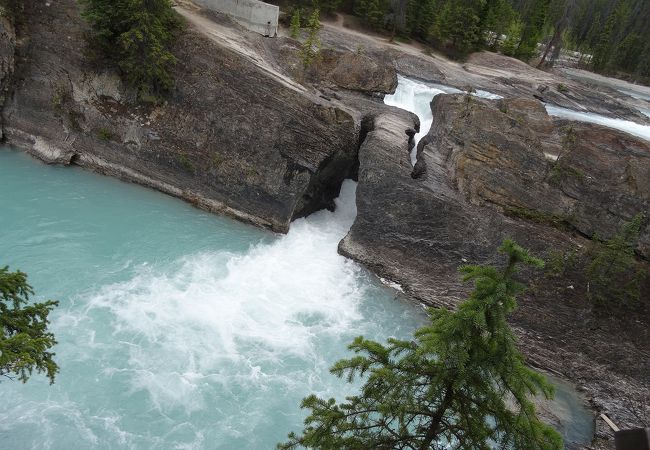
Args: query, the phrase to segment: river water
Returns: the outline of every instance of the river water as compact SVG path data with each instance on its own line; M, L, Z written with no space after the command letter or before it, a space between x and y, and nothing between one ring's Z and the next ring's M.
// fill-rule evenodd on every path
M546 105L547 112L552 116L570 120L592 123L620 130L645 140L650 141L650 126L640 124L627 120L609 117L604 116L588 112L577 111L552 105Z
M430 104L433 98L438 95L445 94L454 94L464 92L454 87L436 84L420 82L398 75L398 85L394 94L385 96L384 103L391 106L395 106L413 113L417 115L420 121L420 131L414 137L416 144L411 153L411 162L414 166L417 158L417 144L429 131L433 122L433 116ZM477 90L471 93L477 97L494 100L502 98L501 96L482 90Z

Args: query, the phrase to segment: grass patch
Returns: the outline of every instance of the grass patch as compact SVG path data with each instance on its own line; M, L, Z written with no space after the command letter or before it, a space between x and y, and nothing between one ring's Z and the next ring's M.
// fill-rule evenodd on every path
M98 138L103 141L107 142L111 140L112 140L113 136L112 132L106 128L101 128L98 132Z
M509 206L504 208L505 215L511 217L525 220L539 224L548 226L565 231L571 231L575 229L569 222L568 218L549 213L526 208Z
M185 154L181 154L178 158L178 161L181 166L187 171L193 174L195 173L195 168L193 164Z
M549 173L548 180L549 183L558 187L564 179L571 179L582 182L586 179L585 174L578 169L567 165L561 160L557 160L559 161L555 162Z

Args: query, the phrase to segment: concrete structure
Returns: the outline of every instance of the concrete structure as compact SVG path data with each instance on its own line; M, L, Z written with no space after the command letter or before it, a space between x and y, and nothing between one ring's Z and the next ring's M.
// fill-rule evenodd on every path
M279 7L277 6L268 4L258 0L195 0L196 3L206 8L219 12L227 14L243 26L248 29L266 36L274 37L277 35L279 14Z

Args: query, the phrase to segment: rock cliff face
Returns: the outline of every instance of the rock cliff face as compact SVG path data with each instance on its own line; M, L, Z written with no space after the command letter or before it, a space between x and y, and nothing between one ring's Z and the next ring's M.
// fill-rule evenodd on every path
M356 164L359 126L349 113L300 87L274 77L248 60L188 29L179 39L174 50L180 57L176 71L176 89L164 105L153 107L134 106L130 94L113 73L99 72L84 57L84 25L74 0L64 0L46 5L41 2L28 2L26 14L29 18L17 47L18 62L13 93L4 108L4 129L8 143L24 148L47 162L72 163L153 187L193 202L201 207L226 214L278 231L286 232L291 220L327 206L336 195L343 179L350 176Z
M373 128L360 148L359 186L357 192L358 216L350 232L341 243L339 249L344 254L362 262L383 276L403 284L408 293L428 304L454 306L468 291L458 283L458 266L470 262L488 262L493 259L497 248L506 237L512 237L531 248L542 250L544 238L554 242L566 242L571 240L554 228L545 229L534 224L506 217L495 208L483 207L467 201L463 192L457 188L454 180L455 164L444 157L438 148L460 137L443 134L455 128L445 126L457 113L461 115L466 113L465 96L438 96L433 103L455 101L452 108L435 108L434 128L419 144L419 163L413 170L409 158L410 138L406 132L416 124L403 119L398 120L392 113L381 114L374 119ZM485 139L481 143L486 151L499 152L494 146L506 143L487 143ZM535 136L532 130L526 129L531 140ZM476 133L485 133L479 128L475 128Z
M445 177L467 202L476 205L494 204L509 215L575 230L586 236L611 237L636 215L650 211L650 144L625 133L590 124L567 122L553 123L541 103L534 100L513 99L501 101L497 104L465 96L440 96L434 100L432 107L436 125L422 143L420 150L421 163L428 165L433 174ZM642 230L639 254L650 258L650 227Z
M9 91L10 91L15 62L15 55L16 37L14 25L7 17L0 16L0 109L4 106ZM2 127L0 123L0 138L3 138Z

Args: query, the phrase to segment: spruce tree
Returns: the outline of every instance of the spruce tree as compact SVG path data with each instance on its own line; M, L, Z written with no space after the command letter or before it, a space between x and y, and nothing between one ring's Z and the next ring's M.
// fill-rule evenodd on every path
M547 21L550 0L533 0L528 14L525 20L525 25L522 34L522 38L517 49L517 57L524 59L529 59L533 56L542 37L543 31Z
M290 29L290 36L295 39L299 37L301 25L301 12L299 8L295 8L291 18Z
M639 34L633 33L625 38L619 45L615 53L614 62L617 67L629 73L634 72L640 61L645 46L645 42Z
M33 292L32 288L27 282L27 275L20 271L10 272L8 267L2 267L0 271L0 375L11 379L16 378L25 383L32 374L34 370L39 373L45 373L52 384L59 369L53 359L55 355L50 350L56 343L55 337L48 329L48 316L51 311L58 303L54 301L48 301L41 303L30 304L29 299Z
M466 266L461 269L465 281L473 281L476 288L456 312L432 308L430 324L416 331L413 340L389 339L385 345L358 336L349 347L357 356L337 362L331 369L332 373L350 382L357 378L365 380L360 392L340 403L333 399L325 400L312 395L303 400L302 407L310 410L302 435L290 434L288 442L278 445L281 450L302 447L317 449L341 449L486 450L496 448L539 450L558 450L564 448L558 432L538 420L530 396L540 394L551 398L553 389L543 376L526 367L524 360L516 345L517 341L506 320L516 307L515 296L524 290L524 285L515 280L519 264L541 267L543 263L508 239L499 250L508 257L505 268L486 266Z
M598 307L610 307L633 306L639 302L641 295L641 283L648 275L641 264L636 261L635 250L645 216L639 213L632 221L624 225L620 231L610 239L604 242L595 237L591 260L586 271L588 286L588 296Z
M308 21L307 27L308 29L308 34L307 38L303 44L300 52L300 56L305 67L309 66L319 57L321 44L319 37L319 32L321 28L320 17L320 12L318 9L314 9Z
M314 7L319 9L322 13L326 15L334 13L340 6L343 0L314 0L312 4Z
M501 44L500 49L503 54L509 56L516 56L518 46L521 40L521 36L523 29L523 25L521 21L517 19L518 20L513 20L506 31L506 38Z
M385 23L385 19L390 7L390 0L359 0L355 2L355 14L362 18L365 23L376 29L379 29L383 27Z
M98 61L103 61L118 68L126 82L137 91L139 99L154 100L171 89L173 85L172 69L176 61L170 50L181 25L171 5L170 0L79 0L82 7L82 14L92 27L89 36L89 43Z
M407 26L410 33L422 39L426 39L429 35L429 31L435 22L436 14L436 8L437 4L436 0L409 0L407 11Z
M480 20L472 1L452 1L446 3L437 20L434 30L434 36L443 43L448 42L454 49L462 54L465 54L480 47L482 37L479 24Z
M604 27L599 34L593 53L592 63L594 70L601 71L605 69L609 63L612 51L612 40L616 25L616 18L615 14L611 14L607 19Z

